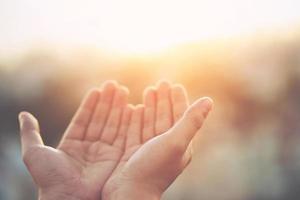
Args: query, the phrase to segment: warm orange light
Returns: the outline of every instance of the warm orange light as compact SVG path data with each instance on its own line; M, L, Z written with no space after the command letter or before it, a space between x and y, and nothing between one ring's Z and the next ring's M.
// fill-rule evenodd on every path
M104 48L122 53L149 53L159 51L174 45L194 41L232 37L246 33L253 32L263 29L286 26L290 24L299 23L300 17L297 1L289 0L284 1L270 0L253 0L249 1L231 0L129 0L78 0L74 1L68 0L51 0L47 1L31 0L17 1L3 0L0 6L0 20L1 24L0 49L1 54L9 51L37 45L52 45L56 47L65 46L70 47L87 46Z

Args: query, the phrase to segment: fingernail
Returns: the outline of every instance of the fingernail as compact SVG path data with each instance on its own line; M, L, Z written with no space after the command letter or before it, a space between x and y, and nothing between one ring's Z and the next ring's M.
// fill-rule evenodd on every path
M206 96L203 100L202 104L204 111L204 115L206 118L208 114L212 108L213 102L213 100L211 98L207 97Z
M18 116L20 127L21 129L23 127L24 117L25 113L24 112L20 112Z

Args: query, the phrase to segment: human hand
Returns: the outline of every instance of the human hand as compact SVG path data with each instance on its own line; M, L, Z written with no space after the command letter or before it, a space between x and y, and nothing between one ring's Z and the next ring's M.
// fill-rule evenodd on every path
M183 87L179 86L171 86L166 82L161 82L157 89L147 89L144 96L144 106L139 106L134 109L128 130L125 151L118 166L104 186L102 195L103 199L120 199L124 200L129 199L131 200L136 199L160 199L161 195L183 170L191 160L191 142L196 133L199 131L206 117L212 106L212 101L207 98L198 99L195 103L188 107L188 101Z
M113 82L106 82L101 90L97 89L91 90L82 102L64 135L59 145L56 149L43 144L39 131L38 121L30 114L25 112L20 113L19 118L20 120L21 138L23 159L28 169L39 189L39 199L89 199L101 199L101 190L109 176L110 176L117 165L123 153L123 149L128 122L131 114L132 108L127 105L128 89Z

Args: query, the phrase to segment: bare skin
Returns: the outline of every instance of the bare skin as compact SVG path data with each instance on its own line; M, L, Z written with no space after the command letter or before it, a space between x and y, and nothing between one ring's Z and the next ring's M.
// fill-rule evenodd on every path
M128 90L114 82L108 82L100 89L93 89L82 102L64 135L57 149L44 145L39 132L39 128L37 120L30 113L22 112L19 117L20 121L22 149L23 158L26 165L39 189L39 199L101 199L101 189L116 167L123 153L123 145L132 110L132 106L127 105Z
M207 98L200 99L192 105L188 107L188 101L183 87L179 86L172 86L166 82L161 82L156 89L147 89L144 96L144 106L138 106L133 112L127 134L127 139L124 153L118 166L103 188L102 199L120 199L125 200L142 199L149 200L160 199L162 194L184 169L191 160L191 143L194 136L200 129L206 117L212 106L212 101Z
M29 113L21 113L20 118L22 149L23 157L25 163L39 188L39 199L102 199L141 199L159 199L162 193L176 178L191 160L190 147L191 140L200 128L210 109L212 102L206 98L199 100L188 108L188 101L183 86L171 85L167 82L160 82L156 88L148 88L144 95L144 105L134 107L127 104L128 90L114 82L107 82L101 90L97 89L91 91L83 101L63 137L59 146L55 149L44 145L40 136L37 120Z

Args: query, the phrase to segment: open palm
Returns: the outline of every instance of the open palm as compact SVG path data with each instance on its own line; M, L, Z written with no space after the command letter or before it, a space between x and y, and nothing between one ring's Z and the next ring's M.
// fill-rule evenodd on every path
M157 186L161 185L158 183L151 183L151 177L148 177L156 174L157 176L164 177L165 172L171 169L166 165L171 164L173 158L171 157L171 162L167 156L172 156L172 152L168 152L168 147L172 141L172 137L167 139L168 143L164 142L161 138L173 125L176 122L182 117L188 106L188 101L187 96L183 87L178 85L172 86L167 82L161 82L157 88L148 88L144 94L144 106L137 106L133 112L127 134L127 138L125 148L125 152L120 161L117 167L103 189L103 195L104 199L113 199L112 195L128 184L128 188L133 182L138 189L144 193L143 188L144 185L147 189L150 184ZM179 174L175 173L173 179ZM145 186L149 181L150 181L149 185ZM185 165L188 161L188 160L185 161ZM138 196L137 199L142 197Z
M93 89L82 102L64 135L57 149L49 147L44 145L39 133L38 121L32 115L24 112L20 114L22 150L24 161L34 180L39 187L40 194L50 196L49 192L61 196L53 198L95 199L101 199L101 189L116 167L123 154L123 149L127 130L132 109L127 103L128 92L126 88L120 86L113 82L107 82L102 89Z

